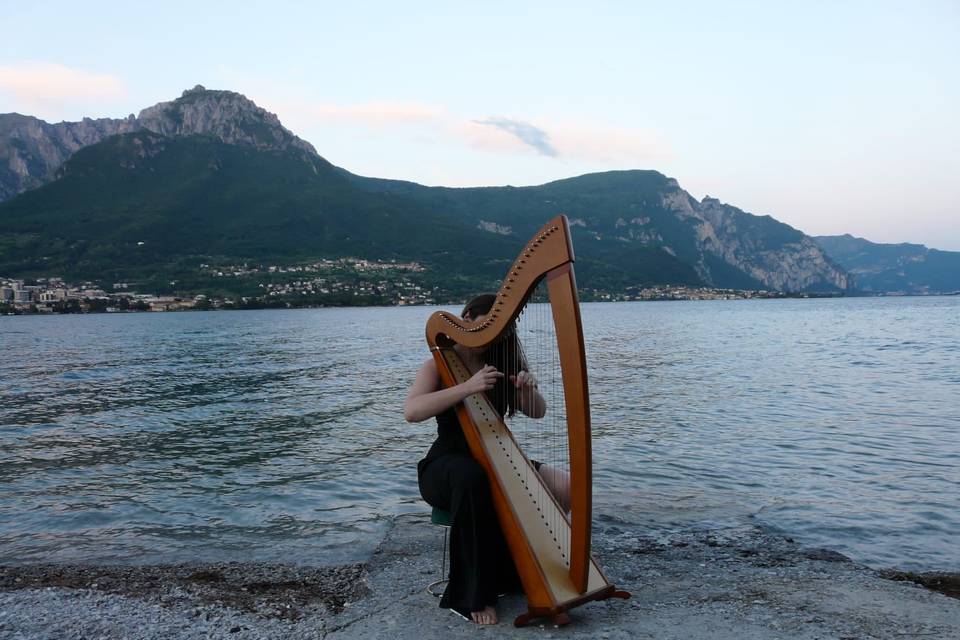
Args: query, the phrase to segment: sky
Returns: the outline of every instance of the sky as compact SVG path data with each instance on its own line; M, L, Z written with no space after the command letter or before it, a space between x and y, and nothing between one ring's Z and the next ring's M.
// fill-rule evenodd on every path
M850 233L877 242L916 242L948 251L960 248L960 0L726 2L563 2L294 2L61 2L0 0L0 112L27 113L52 122L90 117L124 117L197 85L240 92L269 110L331 162L358 174L447 186L530 185L593 172L620 169L654 169L674 178L697 199L709 195L757 215L770 215L811 235Z

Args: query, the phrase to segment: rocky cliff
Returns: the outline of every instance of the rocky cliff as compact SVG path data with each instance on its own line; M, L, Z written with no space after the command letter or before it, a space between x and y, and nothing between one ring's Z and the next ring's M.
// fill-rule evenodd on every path
M277 116L260 107L241 94L228 91L208 90L198 85L193 89L184 91L181 97L174 101L164 102L142 110L136 120L140 127L167 136L177 136L198 134L212 136L228 144L247 146L262 150L275 150L298 149L313 155L318 155L312 145L300 139L282 125Z
M0 115L0 202L24 191L38 187L53 178L57 169L77 150L99 142L109 136L133 131L139 128L136 118L132 115L125 119L85 119L79 122L65 122L51 124L34 117L13 113Z
M754 216L707 196L699 203L693 202L692 215L696 220L697 239L703 254L719 257L728 265L735 267L768 289L780 291L804 291L814 289L834 289L842 291L849 289L851 284L847 273L835 264L813 240L801 232L775 220L769 216ZM717 278L705 258L697 262L698 270L706 281L714 282Z

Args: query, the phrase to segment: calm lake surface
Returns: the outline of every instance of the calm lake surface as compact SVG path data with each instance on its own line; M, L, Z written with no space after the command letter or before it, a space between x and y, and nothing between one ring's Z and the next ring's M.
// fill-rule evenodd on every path
M422 330L432 308L416 307L0 318L0 562L82 561L169 562L197 559L248 559L326 564L365 559L394 514L427 511L417 492L415 465L434 437L435 423L406 424L401 409L407 388L427 352ZM658 531L757 523L809 545L834 549L875 567L960 571L960 297L584 304L583 310L593 408L596 517L601 524L622 513Z

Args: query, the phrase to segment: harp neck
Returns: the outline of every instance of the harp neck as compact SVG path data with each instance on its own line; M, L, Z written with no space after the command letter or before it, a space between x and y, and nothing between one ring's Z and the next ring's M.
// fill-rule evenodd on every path
M468 322L448 312L438 311L431 316L426 327L427 341L431 348L450 346L455 343L474 348L487 346L501 337L521 311L537 283L551 272L566 266L574 261L569 224L565 215L559 215L542 227L527 244L512 265L496 296L494 303L486 317L478 321Z

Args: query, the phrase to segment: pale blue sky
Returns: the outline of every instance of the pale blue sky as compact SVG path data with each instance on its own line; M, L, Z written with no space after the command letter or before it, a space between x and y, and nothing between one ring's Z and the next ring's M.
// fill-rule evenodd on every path
M273 112L329 160L356 173L453 186L537 183L607 169L650 168L667 173L698 198L708 194L753 213L769 214L810 234L852 233L879 242L917 241L936 248L960 250L960 72L960 0L900 2L546 2L422 3L214 2L0 2L0 112L17 111L56 121L91 116L122 116L176 95L195 84L241 92Z

